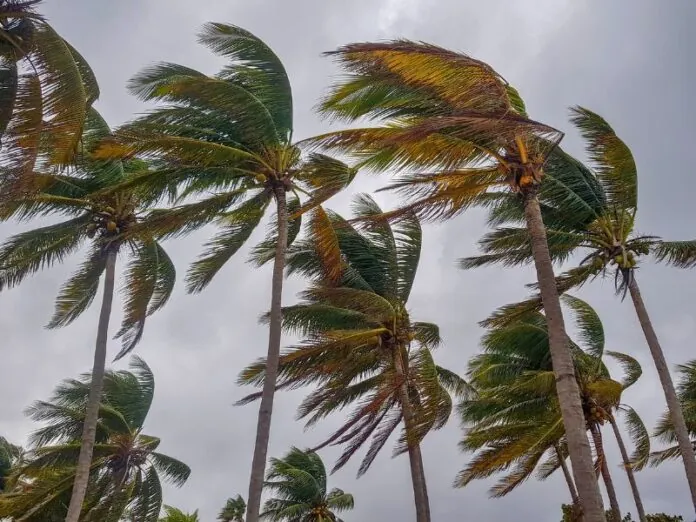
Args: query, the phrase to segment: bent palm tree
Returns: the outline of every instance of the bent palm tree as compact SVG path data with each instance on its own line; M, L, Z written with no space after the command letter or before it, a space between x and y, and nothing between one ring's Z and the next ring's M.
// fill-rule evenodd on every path
M328 491L326 469L320 457L315 452L305 452L293 447L283 459L272 459L268 475L264 486L274 496L265 503L261 519L273 522L343 522L336 514L354 508L353 496L337 488Z
M664 241L657 237L636 235L634 228L637 210L637 169L631 151L603 118L589 110L579 107L572 110L572 120L587 142L587 149L594 166L601 194L596 194L584 201L578 197L592 217L583 223L568 217L563 211L565 202L550 190L544 202L549 213L554 215L554 227L548 231L552 254L558 260L565 260L578 251L584 254L578 266L564 272L557 279L557 288L562 292L582 286L589 280L613 270L617 293L624 295L630 294L659 376L680 447L694 507L696 508L696 459L666 359L644 303L635 275L641 256L652 255L654 259L683 268L696 267L696 241ZM462 267L467 268L494 263L510 265L522 264L532 260L531 239L526 229L516 225L522 218L521 209L507 202L496 213L495 220L503 225L485 236L480 243L485 255L462 260ZM541 307L541 297L537 296L525 302L507 306L487 321L493 325L501 316L505 321L517 313ZM597 200L605 202L598 206Z
M430 351L440 343L439 330L436 324L413 321L407 311L407 304L419 263L421 247L421 227L415 215L407 215L396 227L380 217L383 212L370 196L362 195L355 198L355 214L358 219L371 218L368 225L360 231L338 215L317 209L310 224L311 238L297 243L289 252L288 263L290 273L297 272L309 277L314 283L303 295L303 303L283 309L284 327L305 337L305 342L281 354L279 369L279 388L319 385L300 406L299 415L313 425L326 416L349 405L356 405L349 421L316 449L332 444L346 446L333 471L342 467L372 436L372 441L359 470L359 476L366 472L390 437L403 421L404 431L394 454L408 452L418 521L429 520L429 503L420 447L421 441L430 430L443 427L453 409L450 393L464 394L469 387L456 375L436 365ZM261 359L242 373L240 383L260 385L267 364ZM256 393L241 402L259 397Z
M591 450L585 431L581 405L571 355L567 348L565 328L537 195L545 161L563 135L557 130L529 119L519 94L490 66L473 58L431 45L401 41L347 45L332 53L352 76L333 89L322 105L323 112L350 121L365 117L379 120L382 126L333 132L314 141L328 148L352 153L363 160L362 165L380 170L391 168L409 172L389 187L411 200L389 216L397 218L405 212L413 212L425 219L449 219L507 187L511 187L523 203L528 233L532 239L533 255L551 337L551 351L573 470L588 522L604 521L599 491L594 479ZM573 201L568 201L564 211L570 214L576 210Z
M0 159L2 174L0 181L0 196L9 199L27 189L25 182L31 179L38 157L43 154L50 163L64 164L73 161L92 103L99 97L99 89L93 73L83 57L51 27L35 9L41 0L4 0L0 5Z
M141 359L133 358L130 371L107 372L104 378L96 434L96 444L89 470L89 491L80 512L80 521L95 522L118 520L126 513L140 522L156 522L162 505L161 477L179 487L186 481L190 473L189 467L175 459L156 451L161 439L143 434L143 427L151 406L154 393L154 377L149 367ZM51 400L37 402L27 411L33 420L48 422L31 436L31 451L28 461L17 469L15 480L24 481L29 487L7 495L0 500L0 515L32 520L45 520L46 513L61 513L64 520L77 472L77 464L81 446L80 438L86 419L86 409L91 391L91 375L87 374L78 380L68 380L57 387Z
M31 192L0 207L2 218L17 217L23 219L54 215L68 218L61 222L12 236L0 246L0 290L12 288L43 268L60 262L86 244L90 246L87 258L76 272L63 286L57 299L55 313L47 327L52 328L67 326L80 316L92 303L98 291L100 278L104 274L103 298L99 320L92 373L91 390L84 427L82 450L79 457L68 522L77 522L86 491L97 425L99 403L106 359L108 330L114 292L117 255L127 248L130 259L126 269L124 285L125 304L123 322L117 336L123 339L123 349L117 354L117 359L131 351L142 337L146 317L164 306L172 291L175 280L175 269L165 251L145 226L134 229L146 210L151 209L152 201L134 189L122 188L122 184L137 175L132 170L141 168L141 163L136 161L96 160L90 154L99 142L110 134L108 126L97 112L92 109L83 136L83 150L77 165L66 174L34 173Z
M300 230L300 215L322 203L350 183L356 172L342 163L317 153L303 159L300 149L292 142L293 120L291 87L283 63L268 46L249 32L231 25L212 23L205 26L199 40L214 52L228 59L229 63L214 77L174 64L160 64L145 70L131 81L131 90L145 100L158 100L165 103L146 116L121 129L121 142L103 146L102 157L137 154L155 159L159 168L132 183L158 197L167 190L180 199L195 196L203 197L198 201L155 214L143 226L165 236L187 233L209 222L215 222L223 229L207 243L207 250L193 265L187 276L188 291L198 292L205 288L224 265L242 246L259 224L270 205L275 202L277 212L273 232L254 251L254 260L261 264L274 258L268 352L268 370L259 412L247 507L247 522L258 522L270 429L281 334L281 305L285 250Z
M576 497L575 486L564 465L567 449L550 362L548 331L544 317L538 312L529 312L508 323L491 329L483 339L484 353L473 358L469 368L470 381L479 394L459 406L465 423L470 426L461 445L464 450L478 452L458 478L457 485L461 487L478 478L485 478L513 467L490 491L493 497L504 496L536 472L540 479L547 478L560 467L563 471L574 501ZM629 457L615 419L615 412L625 412L630 433L637 446L632 462L645 462L649 453L649 437L643 424L633 409L620 403L622 392L637 381L642 372L639 364L630 356L616 352L605 352L603 327L595 311L586 303L568 294L561 298L574 314L582 347L571 341L587 429L592 435L597 456L597 467L605 481L614 514L620 520L618 504L603 449L601 426L606 422L611 423L621 449L625 467L641 520L646 519ZM605 353L622 364L625 375L621 382L612 379L601 359Z
M228 499L225 506L216 519L222 522L244 522L244 518L246 511L246 503L240 494L237 497Z

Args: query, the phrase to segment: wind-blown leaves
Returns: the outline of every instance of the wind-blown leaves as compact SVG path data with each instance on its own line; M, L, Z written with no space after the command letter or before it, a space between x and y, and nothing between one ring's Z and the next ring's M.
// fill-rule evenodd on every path
M637 168L631 152L627 145L619 139L610 125L599 115L582 107L574 107L571 111L571 121L580 131L587 144L587 151L596 168L597 176L606 194L608 205L622 209L635 209L637 205Z
M162 490L160 477L180 487L188 478L191 469L180 461L156 451L160 439L145 435L142 431L151 405L154 391L154 376L144 360L134 358L128 371L107 371L104 379L97 436L90 476L89 491L84 503L81 518L88 522L118 521L127 514L136 520L146 522L157 522L162 503ZM91 374L85 374L78 380L67 380L57 387L49 402L36 402L29 411L31 418L47 424L38 432L44 435L34 438L29 459L16 470L18 480L34 484L31 488L20 488L0 501L0 516L26 517L30 520L52 520L49 514L60 514L64 519L75 472L75 464L80 448L85 410L90 387Z
M321 459L316 453L293 448L283 459L272 459L265 484L265 488L273 496L264 504L262 519L277 522L293 522L299 520L310 522L340 521L336 513L353 509L354 505L353 497L339 489L327 490L327 472Z

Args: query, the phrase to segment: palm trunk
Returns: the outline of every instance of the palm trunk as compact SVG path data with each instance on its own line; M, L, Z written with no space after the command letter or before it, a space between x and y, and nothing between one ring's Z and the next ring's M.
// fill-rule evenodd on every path
M600 470L607 493L614 522L621 522L622 518L617 496L611 475L607 464L606 455L604 450L601 432L597 426L593 424L591 431L595 445L598 460L600 458Z
M528 189L525 194L524 203L525 214L537 276L538 284L546 317L549 336L549 342L553 368L556 379L556 387L563 420L574 478L586 522L605 522L600 493L594 475L591 449L586 434L586 425L580 398L580 393L576 380L572 357L570 352L551 259L548 247L545 228L542 218L536 191Z
M570 470L568 468L565 458L562 453L559 446L555 444L555 450L567 485L572 498L573 522L583 522L583 520L580 506L580 502Z
M629 285L630 294L641 326L643 331L662 385L671 419L684 465L694 508L696 510L696 458L684 417L674 386L664 354L652 325L650 318L644 303L634 273L632 275Z
M410 399L408 393L408 387L406 377L406 373L400 347L396 347L393 351L395 369L397 374L402 380L399 388L399 392L406 433L410 467L416 511L416 518L417 522L430 522L430 511L426 480L424 471L421 451L419 443L413 441L415 417Z
M572 476L566 462L565 458L562 453L559 446L555 445L555 450L566 482L570 493L572 501L574 505L579 505L579 499L577 491L574 484Z
M646 517L640 494L632 467L631 462L618 426L615 419L612 414L609 418L614 434L618 444L623 461L625 470L630 484L640 522L646 522Z
M86 411L80 451L77 464L71 498L65 522L78 522L87 490L96 435L97 424L104 378L109 324L114 293L115 271L117 252L114 248L109 248L106 259L103 299L100 313L88 401Z
M269 441L274 397L277 380L280 352L282 321L282 298L283 278L288 236L288 219L285 187L281 185L274 188L277 207L277 220L278 238L273 269L269 337L264 383L258 417L256 438L250 479L246 517L246 522L258 522L261 506L261 500Z

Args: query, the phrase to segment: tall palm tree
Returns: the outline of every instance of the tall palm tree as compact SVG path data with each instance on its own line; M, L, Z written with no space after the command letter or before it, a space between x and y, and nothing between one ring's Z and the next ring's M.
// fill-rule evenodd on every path
M0 180L0 195L6 200L27 188L24 183L32 175L39 156L44 154L51 163L65 164L72 161L77 151L83 127L88 118L90 106L99 97L99 89L94 74L82 56L52 28L35 9L42 0L3 0L0 4L0 153L2 172Z
M94 454L89 469L89 492L81 506L80 521L88 522L117 521L126 513L139 522L156 522L162 506L161 477L179 487L188 479L191 470L183 463L157 451L161 439L144 434L143 429L154 395L154 377L149 367L140 359L134 356L129 371L106 372L101 396ZM44 514L62 512L61 518L65 518L75 478L87 405L91 391L91 374L84 374L80 380L67 380L57 387L50 401L38 401L27 410L32 419L48 423L32 434L29 460L16 470L14 480L23 482L29 486L7 495L0 500L0 516L45 520Z
M491 329L483 338L484 352L471 360L469 370L469 381L477 390L477 395L461 404L460 410L466 425L470 426L462 443L463 450L478 452L458 477L457 486L464 486L474 479L487 477L514 467L490 490L493 497L504 496L518 486L536 471L539 478L545 479L558 469L563 469L574 503L576 499L575 485L563 463L568 452L555 390L554 376L550 365L549 338L545 320L540 312L528 312L510 323ZM566 294L562 298L575 317L581 345L571 341L587 429L593 437L597 458L596 467L604 479L615 518L620 521L620 511L603 448L602 426L609 421L620 446L625 467L641 521L645 522L645 515L632 467L633 462L645 462L649 453L649 436L640 418L633 409L620 403L622 392L637 381L642 372L636 360L623 353L605 351L605 339L602 323L594 310L584 301ZM636 443L636 452L632 458L628 456L615 416L619 411L625 413L630 435ZM602 360L603 355L609 355L624 368L624 378L620 381L613 380Z
M159 168L133 182L157 196L168 190L180 201L195 196L199 200L152 216L144 227L157 230L162 237L183 234L210 222L216 222L222 230L206 244L207 249L187 275L188 291L197 293L207 286L218 272L252 234L274 201L276 209L275 225L271 234L254 251L254 260L260 264L274 259L268 351L268 370L259 412L247 507L247 522L258 522L270 429L281 334L281 309L283 274L287 244L293 241L301 226L299 215L320 204L350 183L356 172L339 161L320 154L303 157L300 148L292 142L293 122L292 93L288 77L280 59L263 41L240 27L209 22L198 39L217 54L230 61L217 75L211 77L184 66L167 63L156 65L143 71L131 81L131 90L143 99L163 102L155 110L121 129L120 142L104 146L101 153L105 157L135 154L155 159Z
M271 522L343 522L336 513L353 509L354 505L353 496L337 488L328 491L326 469L321 459L316 453L293 448L283 459L272 459L266 482L264 486L274 496L265 502L261 519Z
M124 284L125 305L123 322L117 336L123 338L123 348L117 355L117 359L131 351L142 337L146 317L162 307L170 297L175 281L175 269L165 251L146 227L136 227L144 212L152 208L153 201L135 189L124 187L124 182L139 175L143 163L137 161L97 160L90 154L99 142L110 134L110 129L98 113L92 109L83 134L83 148L78 163L66 173L49 172L32 174L31 191L0 206L0 216L5 219L13 217L25 220L40 216L60 216L63 221L11 236L0 247L0 290L12 288L29 276L48 266L59 263L85 245L89 247L87 258L76 272L63 286L57 298L55 313L47 327L55 328L69 325L89 307L97 294L100 278L104 275L103 296L98 326L91 382L92 386L69 513L67 522L77 522L86 491L97 426L99 402L105 368L109 324L114 293L117 256L125 251L130 258L126 268Z
M240 494L237 497L228 499L225 506L221 511L217 519L223 522L244 522L244 518L246 511L246 503Z
M440 343L439 329L436 324L413 321L406 309L420 259L422 233L418 219L412 213L395 226L380 217L382 210L369 195L355 197L354 209L356 218L367 225L360 231L338 215L317 208L310 224L310 238L296 243L289 252L288 263L290 273L301 273L313 281L300 304L283 308L284 328L300 334L307 340L281 354L279 369L279 389L318 384L300 406L299 415L312 425L331 413L351 405L356 407L347 422L316 449L332 444L346 446L333 471L343 466L372 437L370 447L359 469L359 476L365 473L390 437L403 421L404 429L395 454L408 452L418 522L430 520L426 481L419 444L427 433L444 425L452 409L451 393L462 394L467 391L466 383L450 372L436 365L430 351ZM243 372L240 383L261 385L267 363L262 359ZM258 398L258 393L242 401Z
M192 513L188 513L184 512L180 509L169 506L164 506L165 515L159 519L159 522L199 522L198 514L197 510Z
M566 260L574 253L582 253L581 261L577 266L563 272L557 279L557 288L562 292L582 285L598 276L613 272L617 293L622 296L630 295L659 376L680 447L694 506L696 510L696 459L666 359L641 294L636 277L636 271L641 257L650 255L657 261L683 268L696 267L696 241L665 241L655 236L637 235L634 228L637 215L637 168L631 151L603 118L588 109L577 107L572 110L572 121L586 140L588 153L592 162L601 193L580 201L592 219L580 222L572 218L566 219L564 211L565 199L558 199L556 192L550 192L544 202L548 213L554 215L554 226L547 231L552 255L558 261ZM524 227L519 226L522 216L520 207L505 203L502 210L498 209L493 219L501 225L486 235L480 242L484 255L462 260L462 267L467 268L495 263L516 265L531 261L532 255L530 236ZM541 307L541 297L537 296L525 302L505 307L488 322L495 323L499 316L510 318L517 312ZM597 201L605 202L597 206Z
M588 522L604 521L600 495L594 477L590 444L585 433L582 409L571 356L567 348L565 328L538 198L539 187L544 174L543 165L563 135L559 131L528 118L521 96L487 63L432 45L400 40L390 42L347 45L332 53L351 76L333 88L321 106L323 112L348 121L366 117L378 121L380 126L333 132L314 141L328 148L352 153L363 160L361 165L380 170L393 168L406 173L389 187L410 200L390 216L396 219L405 212L415 212L422 218L438 220L451 218L508 186L513 189L524 206L527 229L531 237L538 283L542 294L551 337L551 350L573 470ZM568 201L564 210L569 213L577 211L573 201Z

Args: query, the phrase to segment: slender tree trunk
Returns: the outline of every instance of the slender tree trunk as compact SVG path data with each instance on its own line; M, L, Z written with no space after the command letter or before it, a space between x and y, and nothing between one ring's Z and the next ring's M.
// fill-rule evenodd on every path
M246 517L246 522L258 522L261 506L261 500L269 441L274 397L279 365L282 322L282 297L283 279L288 237L288 219L286 193L284 186L280 185L274 189L277 206L277 218L278 240L273 269L269 337L264 383L258 417L256 438L250 479Z
M586 425L580 398L580 392L576 381L573 360L569 349L559 297L555 282L555 277L547 243L546 233L540 210L536 189L526 189L524 200L525 214L537 274L538 284L546 317L553 368L556 379L556 387L563 420L574 478L586 522L605 522L600 493L594 475L591 449L586 434Z
M573 518L573 522L583 522L583 519L580 506L580 502L571 473L567 465L565 458L562 453L559 445L555 445L555 450L567 485L572 499Z
M621 522L622 518L617 496L611 475L607 463L606 454L603 445L603 441L601 432L597 426L593 424L591 431L595 445L598 459L600 459L600 470L607 493L614 522Z
M693 505L696 511L696 458L684 417L674 386L664 354L644 303L634 273L629 284L630 293L641 327L643 331L662 385L671 419L684 465Z
M414 429L415 417L409 395L403 358L403 354L400 347L395 346L393 352L395 369L397 374L402 378L402 382L399 388L399 392L407 439L407 443L416 511L416 518L417 522L430 522L430 509L425 476L420 445L412 440Z
M570 493L573 504L579 504L579 499L572 476L566 462L565 458L562 453L559 446L555 445L555 450L560 463L561 468Z
M97 424L105 371L108 335L108 330L113 301L115 278L115 269L117 252L114 248L109 248L106 261L103 297L99 320L92 373L81 444L71 498L65 522L78 522L87 490L96 435Z
M609 419L623 459L624 466L630 485L636 506L639 519L640 522L646 522L646 516L637 484L629 456L626 449L624 442L617 423L613 415L610 415Z

